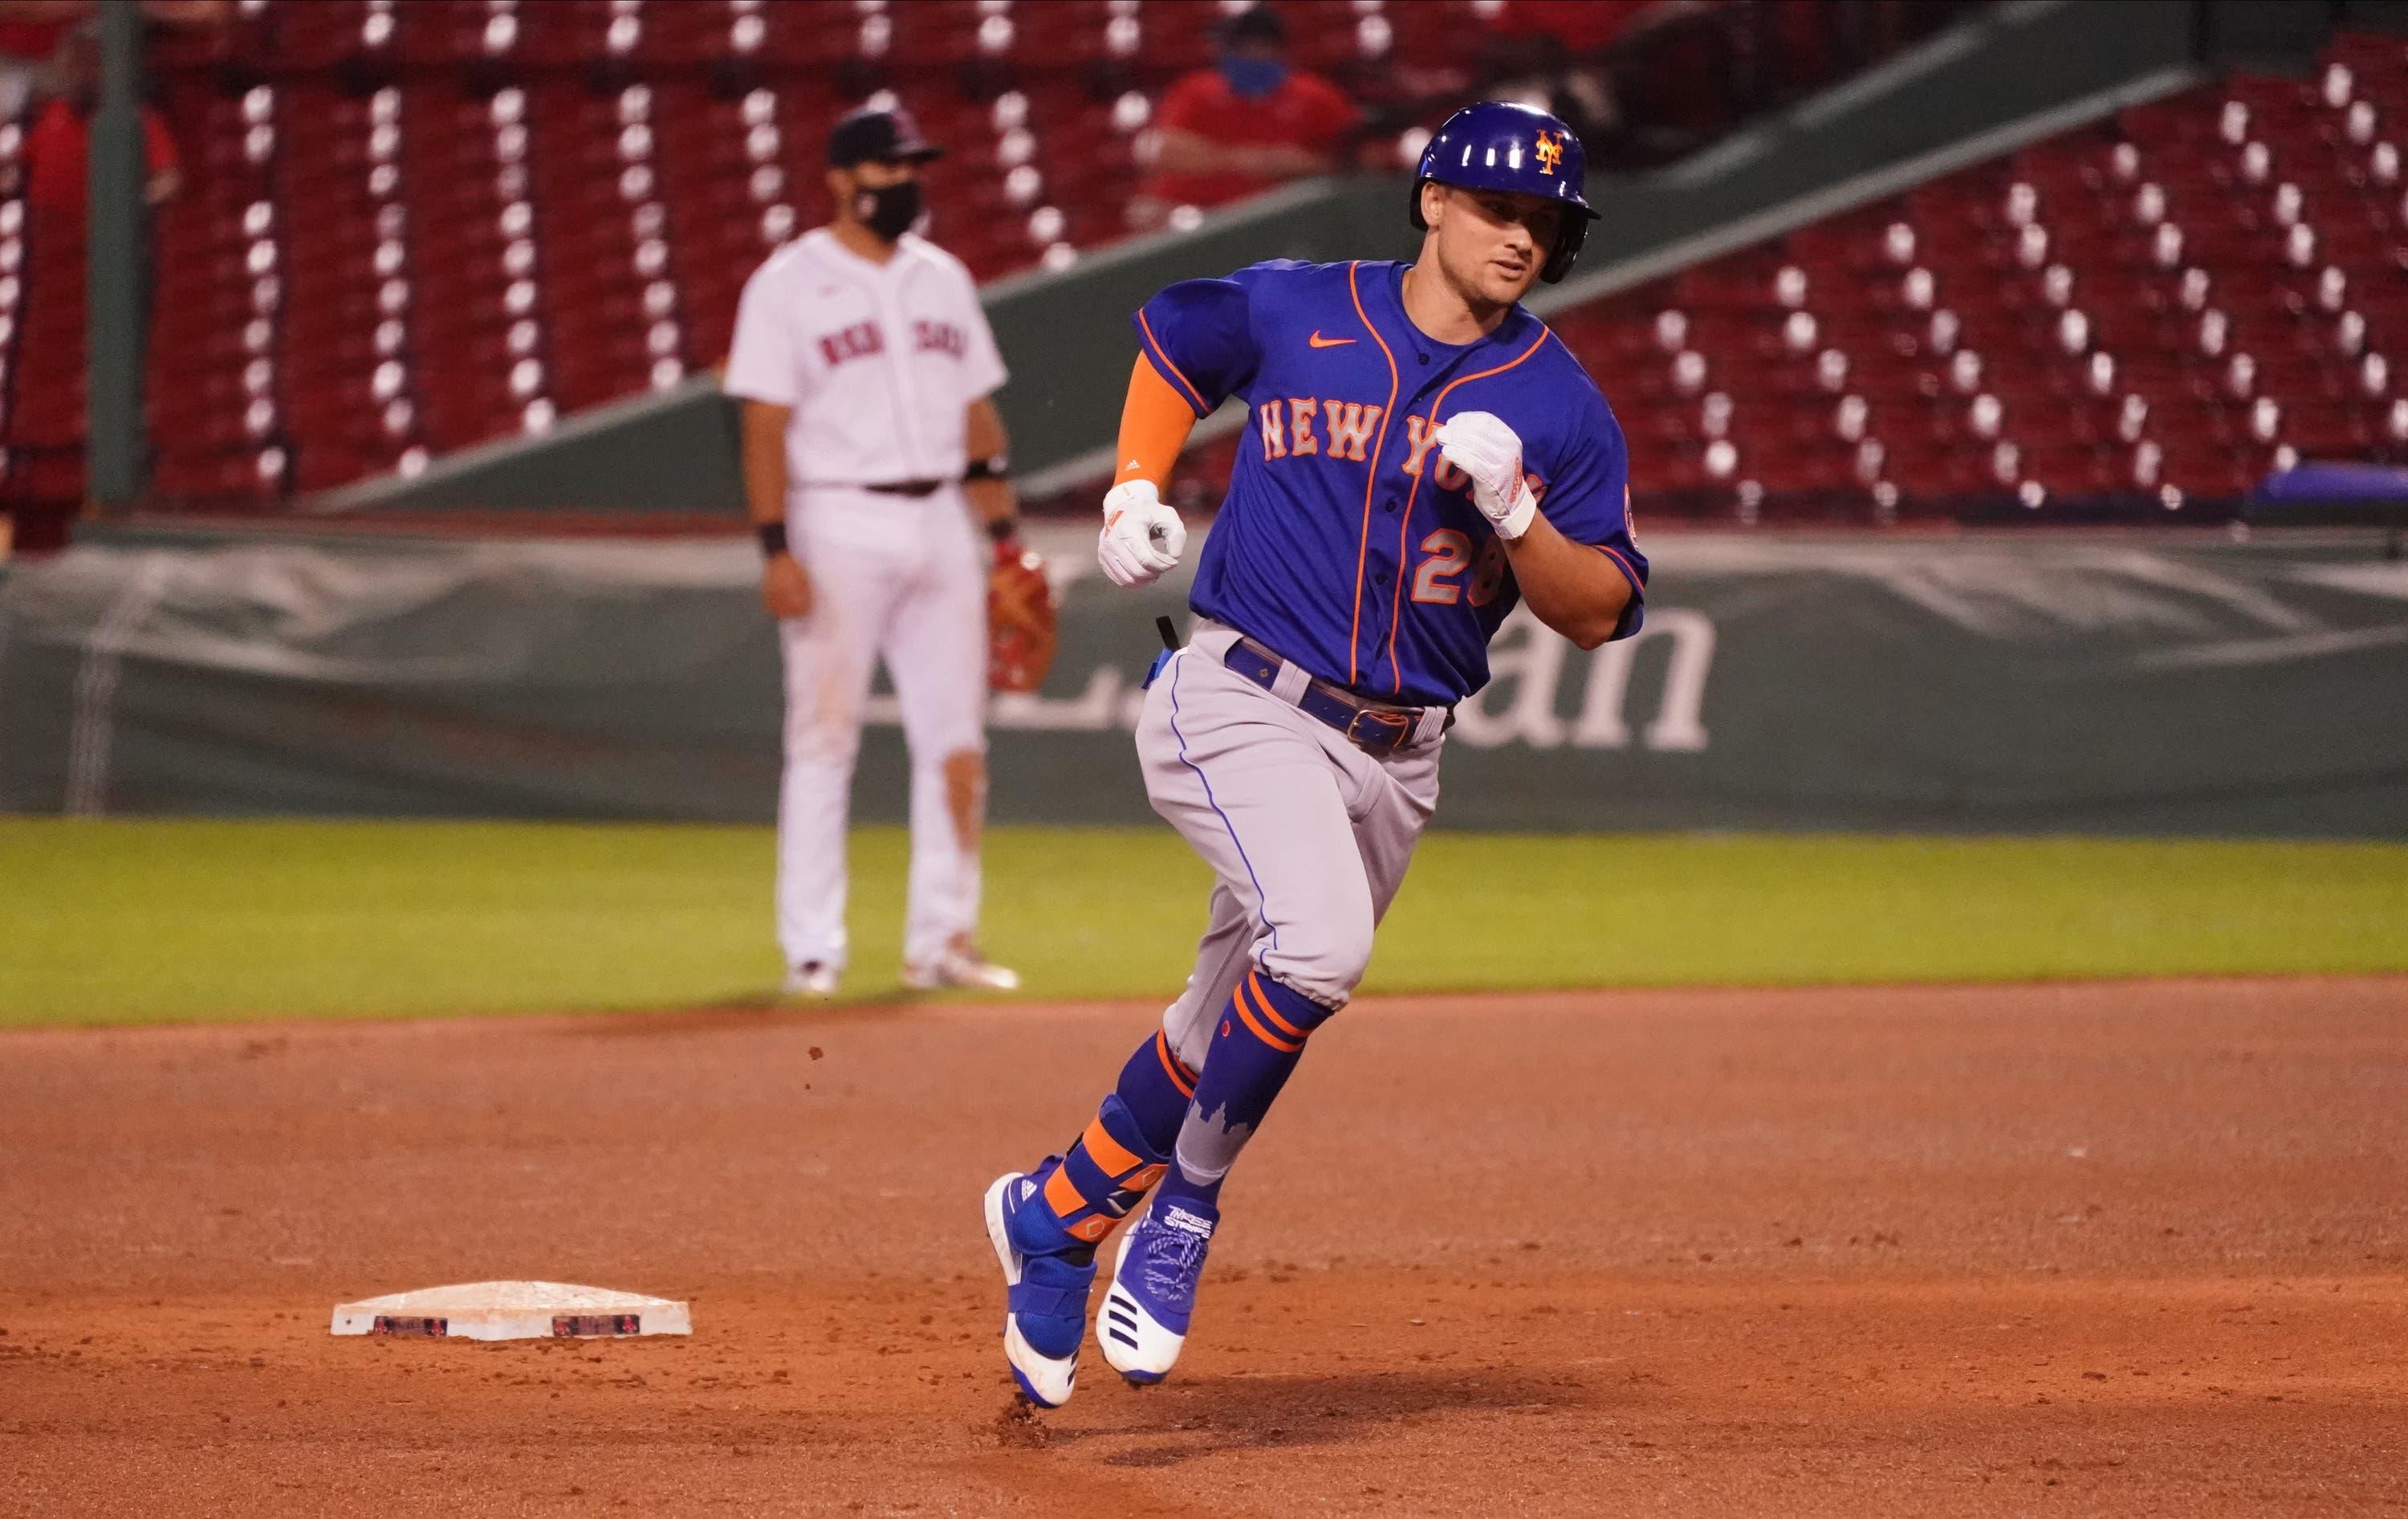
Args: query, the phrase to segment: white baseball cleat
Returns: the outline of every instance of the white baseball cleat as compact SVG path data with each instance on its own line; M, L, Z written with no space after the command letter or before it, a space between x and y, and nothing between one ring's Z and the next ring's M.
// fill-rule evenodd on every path
M832 964L821 961L809 961L789 970L783 985L783 994L790 996L828 997L836 995L838 988L839 972Z
M1188 1201L1169 1202L1157 1197L1144 1216L1124 1234L1103 1309L1096 1322L1096 1336L1107 1363L1131 1383L1142 1385L1162 1382L1177 1361L1192 1322L1197 1286L1218 1215L1217 1211Z
M1007 1363L1017 1384L1031 1401L1047 1408L1062 1407L1073 1393L1080 1349L1085 1333L1085 1302L1096 1273L1091 1251L1081 1251L1038 1196L1040 1181L1014 1171L999 1178L986 1190L983 1204L987 1232L1004 1274L1007 1295L1003 1340Z
M1015 971L988 961L974 946L961 945L950 947L930 960L906 965L902 977L904 987L915 991L932 991L952 988L1007 991L1019 989L1022 981Z

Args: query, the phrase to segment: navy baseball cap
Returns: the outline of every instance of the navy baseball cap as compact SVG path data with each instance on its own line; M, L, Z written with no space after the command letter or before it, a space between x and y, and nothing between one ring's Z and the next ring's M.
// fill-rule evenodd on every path
M847 113L835 123L829 138L827 159L830 167L846 168L867 161L922 163L941 156L943 150L926 140L908 110L865 107Z

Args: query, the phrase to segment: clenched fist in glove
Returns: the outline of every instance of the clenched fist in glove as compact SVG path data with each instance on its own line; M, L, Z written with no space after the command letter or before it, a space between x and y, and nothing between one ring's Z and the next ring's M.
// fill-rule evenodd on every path
M1521 439L1504 421L1491 413L1466 410L1450 418L1439 428L1438 442L1441 457L1470 477L1474 504L1507 542L1518 539L1528 530L1539 506L1524 474Z
M1132 480L1114 486L1103 500L1104 527L1099 538L1097 559L1105 574L1117 585L1132 588L1148 584L1177 565L1185 545L1185 530L1176 511L1160 501L1156 486L1149 480Z

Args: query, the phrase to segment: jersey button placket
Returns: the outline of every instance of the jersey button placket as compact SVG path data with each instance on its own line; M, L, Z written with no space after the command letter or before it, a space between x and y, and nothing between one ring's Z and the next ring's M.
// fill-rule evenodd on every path
M889 335L888 351L884 356L897 398L898 440L904 445L904 478L923 478L929 472L924 466L925 455L919 431L917 410L919 401L910 357L911 332L902 286L909 274L908 268L897 268L893 260L877 285L879 303ZM895 262L904 257L898 250Z

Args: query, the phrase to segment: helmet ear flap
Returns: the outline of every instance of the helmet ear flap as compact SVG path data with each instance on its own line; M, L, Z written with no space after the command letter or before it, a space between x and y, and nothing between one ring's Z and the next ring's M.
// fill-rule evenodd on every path
M1542 267L1541 276L1542 282L1558 283L1570 273L1584 243L1590 219L1584 215L1568 214L1558 230L1554 251Z
M1409 201L1409 221L1414 231L1427 231L1428 223L1422 210L1422 192L1424 187L1433 181L1426 177L1415 179Z

